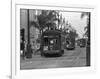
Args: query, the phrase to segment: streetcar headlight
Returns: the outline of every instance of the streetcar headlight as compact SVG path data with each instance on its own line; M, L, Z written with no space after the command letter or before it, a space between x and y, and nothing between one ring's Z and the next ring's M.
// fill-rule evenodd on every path
M48 46L44 46L44 50L48 50Z

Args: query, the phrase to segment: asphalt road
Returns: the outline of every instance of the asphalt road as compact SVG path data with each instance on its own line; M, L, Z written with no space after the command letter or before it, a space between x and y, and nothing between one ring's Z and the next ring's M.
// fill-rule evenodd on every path
M39 55L33 55L32 59L27 59L19 61L22 62L20 64L20 68L23 69L39 69L52 68L56 68L71 67L82 67L86 66L86 48L84 48L76 47L75 50L66 50L65 48L64 53L64 55L60 57L42 57Z

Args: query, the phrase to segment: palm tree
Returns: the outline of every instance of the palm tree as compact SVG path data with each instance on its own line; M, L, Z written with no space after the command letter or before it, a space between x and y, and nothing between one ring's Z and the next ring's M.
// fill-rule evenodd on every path
M37 15L37 22L34 22L34 21L29 24L33 25L33 23L35 27L39 30L40 34L39 36L40 40L40 45L41 43L41 36L45 28L51 29L52 28L56 28L56 24L55 21L59 20L58 19L56 15L57 15L57 12L53 10L41 10L41 14Z
M86 16L87 16L87 24L85 28L84 29L86 30L85 34L88 38L89 41L90 39L90 12L84 12L81 14L81 18L82 18Z
M56 22L58 18L56 16L57 12L53 10L42 10L40 15L37 16L38 21L36 25L36 28L38 28L40 32L41 35L43 31L43 29L47 27L48 29L52 28L56 28L55 25L56 27L55 20Z

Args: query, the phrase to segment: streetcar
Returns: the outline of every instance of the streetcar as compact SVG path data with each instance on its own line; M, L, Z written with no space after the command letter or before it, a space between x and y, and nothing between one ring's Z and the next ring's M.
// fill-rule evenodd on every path
M66 49L73 50L71 49L75 49L75 39L73 38L66 38Z
M73 33L74 32L69 31L71 32L67 33L66 39L65 42L66 40L65 48L69 50L74 50L75 48L75 37Z
M60 30L46 30L46 31L42 33L41 40L41 47L40 45L41 51L41 56L62 56L64 53L64 48L63 44L64 44L62 41L62 34Z

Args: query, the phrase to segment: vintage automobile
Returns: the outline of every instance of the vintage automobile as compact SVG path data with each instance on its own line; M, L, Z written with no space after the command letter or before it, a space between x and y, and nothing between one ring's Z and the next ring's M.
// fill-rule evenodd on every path
M79 46L81 47L85 47L86 45L86 39L82 38L81 40L80 38Z

